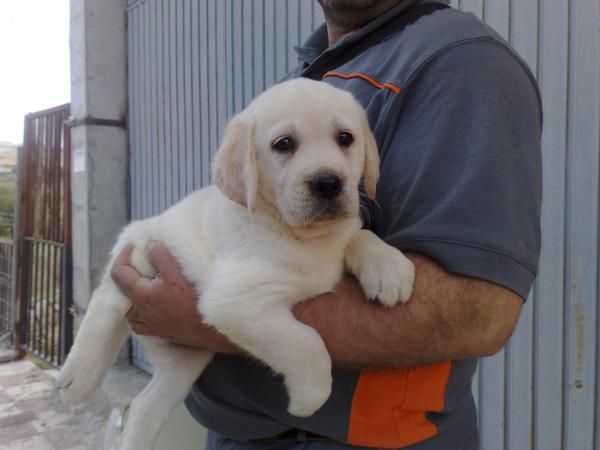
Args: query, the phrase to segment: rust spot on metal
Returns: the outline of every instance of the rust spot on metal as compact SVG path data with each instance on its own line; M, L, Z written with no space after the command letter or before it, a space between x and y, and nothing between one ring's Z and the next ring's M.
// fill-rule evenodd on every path
M573 287L574 299L573 304L575 328L575 348L576 352L575 371L575 379L576 377L575 387L579 388L583 387L582 379L582 375L584 368L585 336L585 312L582 295L581 294L579 274L579 265L577 259L574 263L573 280Z

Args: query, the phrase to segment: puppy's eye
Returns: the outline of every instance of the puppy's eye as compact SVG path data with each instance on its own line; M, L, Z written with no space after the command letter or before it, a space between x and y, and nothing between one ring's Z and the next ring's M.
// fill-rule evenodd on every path
M349 132L347 131L343 131L338 134L338 144L342 147L348 147L353 143L354 139L353 135Z
M272 144L272 148L276 151L283 153L290 152L294 150L295 146L293 139L287 136L285 136L275 140Z

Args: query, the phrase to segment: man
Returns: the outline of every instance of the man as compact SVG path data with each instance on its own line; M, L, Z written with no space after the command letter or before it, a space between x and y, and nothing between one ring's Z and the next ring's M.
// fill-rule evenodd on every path
M366 301L356 281L347 275L333 292L299 304L294 312L298 319L315 328L322 336L335 364L332 398L313 416L302 420L286 413L287 398L280 379L201 322L192 288L183 278L174 260L160 243L149 248L149 258L162 276L154 280L141 279L128 264L129 253L124 253L115 264L112 277L135 303L128 317L135 332L161 336L179 343L201 347L219 353L185 401L192 415L211 430L209 449L341 449L359 447L449 450L478 448L476 413L470 387L477 357L495 354L510 337L536 274L540 242L541 165L540 160L541 109L536 83L526 67L501 38L474 17L426 0L320 0L327 22L299 50L301 64L292 75L321 79L353 93L366 109L380 148L381 172L376 205L371 206L366 224L383 239L405 252L417 268L414 294L407 304L388 309Z

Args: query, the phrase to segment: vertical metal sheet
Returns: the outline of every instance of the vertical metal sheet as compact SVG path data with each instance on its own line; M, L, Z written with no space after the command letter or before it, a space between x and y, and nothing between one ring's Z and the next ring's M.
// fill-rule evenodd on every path
M185 195L191 193L194 189L193 152L194 137L193 134L193 105L196 101L193 96L192 77L193 73L192 62L192 45L193 41L192 36L193 32L191 11L193 3L198 3L194 0L185 0L183 10L183 20L185 24L184 28L188 32L184 35L182 44L183 50L183 89L184 97L185 149L184 170L185 176L184 191Z
M266 30L264 14L266 13L266 6L264 0L253 0L254 5L251 15L251 27L249 30L250 36L250 50L248 54L252 61L248 65L251 72L251 89L247 90L244 105L245 106L257 95L265 89L267 85L267 75L268 69L267 65L273 62L266 52Z
M564 448L594 448L594 429L597 337L596 330L598 295L598 181L599 157L598 153L600 113L600 40L598 1L594 0L571 0L569 16L570 22L570 43L569 47L570 63L568 92L567 209L565 258L566 263L565 296L566 305L564 405L565 409L563 444Z
M465 11L474 13L481 20L483 16L483 4L484 4L483 0L460 0L460 8Z
M564 287L565 209L567 132L566 121L567 117L568 43L568 3L563 0L546 0L540 4L538 80L544 105L543 155L544 169L544 199L542 213L543 244L540 259L540 269L536 283L537 295L534 316L535 329L534 340L534 419L533 449L538 450L558 450L562 448L562 422L563 400L562 396L563 374Z
M451 5L476 14L512 43L537 75L545 107L543 142L544 171L543 240L540 272L511 341L500 354L482 360L473 384L479 409L483 449L600 450L600 389L594 385L600 370L598 351L598 239L600 84L600 10L596 0L452 0ZM131 150L131 215L135 220L160 212L193 189L209 183L211 158L219 143L227 120L296 64L297 56L291 49L300 43L324 20L316 0L129 0L127 6L129 33L129 130Z
M477 376L479 377L478 390L478 406L479 422L482 445L482 448L493 450L502 450L506 447L504 446L505 390L505 350L501 350L498 354L488 358L483 358L480 362Z
M542 222L544 241L541 254L540 271L536 284L538 299L535 306L535 322L536 326L534 364L535 373L534 384L534 449L539 450L545 449L556 450L562 448L563 401L562 390L563 383L564 313L564 284L565 212L567 133L567 90L569 63L568 46L568 3L561 0L551 0L541 3L540 11L539 58L538 77L545 108L545 124L543 136L543 156L545 165L544 180L544 206L542 212Z
M211 152L211 156L219 145L228 121L227 108L228 99L230 95L230 87L227 83L227 75L228 67L227 58L228 56L226 44L226 37L231 31L230 23L227 19L224 1L216 1L216 8L215 23L217 24L216 31L216 57L215 74L217 98L217 121L215 131L215 136L217 144Z
M158 164L157 160L159 151L158 147L157 124L158 118L157 111L158 107L157 100L157 74L153 67L157 67L157 36L156 29L157 15L154 10L157 3L153 2L146 5L146 20L147 38L146 42L147 48L146 54L147 61L146 65L148 78L147 87L147 97L149 102L149 106L146 110L148 121L148 141L147 145L148 157L150 180L156 180L157 182L150 182L148 188L149 200L148 211L153 215L157 213L159 208L158 193L160 186L158 179Z
M493 1L485 1L483 5L483 17L484 21L498 32L504 39L508 40L510 32L510 12L511 0L495 0Z
M517 449L525 442L530 442L533 429L532 419L533 413L533 305L538 301L537 292L535 286L523 309L518 326L510 342L506 348L505 401L505 447L509 449ZM538 47L538 0L521 0L511 3L510 17L504 21L509 23L509 30L500 30L509 36L511 44L528 64L534 75L537 73Z
M156 38L158 43L157 50L157 55L158 67L156 68L157 76L158 105L157 112L159 117L158 130L158 144L159 149L158 168L158 176L159 192L157 205L160 212L167 207L167 190L165 186L167 178L167 142L169 138L169 132L168 127L169 123L167 111L168 111L167 101L168 97L165 91L165 87L168 79L164 69L167 65L168 50L167 43L164 37L168 31L166 20L167 18L164 1L155 1L155 13L157 16Z

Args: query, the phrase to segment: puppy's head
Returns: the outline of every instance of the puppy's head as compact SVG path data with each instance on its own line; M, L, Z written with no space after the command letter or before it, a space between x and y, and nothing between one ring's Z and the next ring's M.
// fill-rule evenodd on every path
M303 226L329 223L334 220L356 217L359 211L359 185L362 178L367 196L374 198L379 169L379 159L375 141L368 124L365 112L352 95L325 83L304 79L296 79L275 86L261 94L243 111L233 118L228 127L222 144L217 153L213 170L213 179L224 194L232 200L245 206L252 211L261 205L277 213L289 226Z

